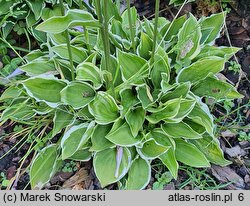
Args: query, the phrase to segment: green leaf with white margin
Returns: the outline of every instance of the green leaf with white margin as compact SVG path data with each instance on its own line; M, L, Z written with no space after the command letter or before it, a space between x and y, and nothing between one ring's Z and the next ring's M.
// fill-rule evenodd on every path
M186 15L184 15L178 18L171 22L173 23L169 24L168 24L161 29L161 32L164 37L165 35L165 37L164 41L165 40L169 42L171 42L170 40L175 36L177 35L179 31L182 27L186 20Z
M56 109L54 118L53 119L53 124L54 122L52 133L53 138L56 134L57 134L61 132L63 128L64 128L72 123L73 123L74 119L74 115L68 112L67 109L68 108L60 108L60 107Z
M60 144L62 149L62 159L64 160L69 158L75 154L78 150L81 150L84 145L90 138L92 134L94 127L95 123L93 122L89 123L84 123L79 125L73 126L67 131L65 132L64 136L63 136Z
M82 62L84 63L79 64L76 69L76 79L79 80L91 81L92 82L95 89L99 89L102 85L103 81L102 82L101 72L99 68L97 67L92 63L86 62Z
M114 122L119 116L119 108L116 103L113 97L108 94L108 93L99 91L101 92L98 92L94 100L88 105L90 113L95 117L95 121L99 124L108 124Z
M131 155L129 149L123 147L121 160L119 165L116 163L118 163L117 156L117 149L115 148L110 148L112 149L107 149L96 153L93 160L94 170L97 177L100 182L102 187L104 187L112 183L114 183L118 181L123 177L126 175L131 164ZM116 175L117 170L118 171L118 175L116 177Z
M200 26L195 17L190 13L190 17L188 19L183 25L178 34L178 40L177 44L179 48L177 49L179 50L178 55L181 59L185 58L194 59L199 53L201 49L200 44L200 40L202 35Z
M110 131L112 127L112 125L96 125L96 126L93 133L91 137L92 147L88 150L93 151L95 151L96 152L104 150L108 148L110 148L114 146L115 145L106 138L106 136Z
M203 167L210 167L210 164L203 153L195 146L192 144L185 141L181 139L175 139L176 147L175 153L176 155L176 159L181 162L189 166L198 168Z
M44 32L51 33L61 33L65 31L67 29L76 26L85 26L96 27L100 27L100 25L99 21L95 20L91 14L86 11L82 10L72 9L74 10L68 10L67 14L64 16L54 16L48 19L42 23L37 26L36 29Z
M177 115L180 108L181 100L181 98L177 98L179 99L174 99L170 100L165 103L164 104L162 108L157 108L156 111L152 111L151 109L152 114L146 116L146 118L150 123L155 124L161 121L162 120L175 118L174 117Z
M137 93L137 97L140 101L142 105L143 108L145 109L149 106L153 104L155 101L155 100L151 93L150 88L147 84L144 84L140 85L136 87Z
M143 108L142 107L138 107L134 109L131 109L125 116L126 121L128 124L131 130L133 136L135 137L139 134L138 133L142 128L145 118L145 112Z
M9 86L5 91L4 90L0 97L0 101L4 101L10 99L14 99L21 95L22 91L22 89L17 87L16 85L11 85L13 86Z
M29 96L36 99L39 103L41 101L54 108L61 104L61 97L60 92L67 84L63 81L51 76L36 76L38 77L33 77L23 81L22 85L23 85Z
M219 140L208 135L204 135L202 139L194 140L190 141L201 151L202 151L208 160L212 163L217 164L215 165L225 166L231 164L231 162L225 159L223 153L222 148L221 150Z
M24 102L22 103L14 104L9 106L2 112L1 116L0 121L4 121L3 122L9 119L12 120L19 122L17 121L26 121L30 119L36 115L36 114L32 106L28 104L30 104L31 103Z
M151 170L150 163L146 160L139 157L137 157L137 158L133 160L130 168L128 173L128 177L126 187L127 190L141 190L145 188L149 183L151 178Z
M85 50L85 49L70 45L71 49L72 55L72 60L77 63L82 63L88 56ZM52 51L56 53L59 57L70 60L69 59L69 56L68 49L66 44L60 44L62 45L58 45L51 48Z
M43 186L50 180L53 175L57 172L58 166L60 163L58 160L57 145L53 144L50 145L42 149L41 151L35 158L32 162L30 170L30 178L31 188L34 189L42 189Z
M66 104L69 105L70 105L75 109L83 108L83 107L87 106L90 102L94 100L95 96L95 91L93 87L87 83L83 82L78 82L72 81L74 82L71 82L60 92L61 96L61 101Z
M222 12L220 13L219 13L212 15L208 17L203 17L199 22L201 26L202 33L202 37L201 42L203 44L208 44L213 43L215 39L219 36L219 34L223 27L222 26L224 22L225 15L226 14ZM203 32L207 30L211 31L209 32Z
M223 58L227 61L235 54L240 50L241 50L241 48L235 47L223 47L225 46L219 47L207 45L205 45L202 49L198 56L196 57L194 61L202 58L211 56L215 56Z
M85 149L81 149L77 151L69 158L70 160L81 161L85 162L90 160L92 156L92 154L89 150L84 148Z
M154 159L160 156L166 152L167 152L170 147L168 146L162 145L160 144L152 138L148 138L142 145L143 146L138 146L136 149L140 156L144 159ZM150 135L149 133L148 135Z
M161 102L163 102L163 103L169 100L182 97L182 98L186 98L187 95L190 90L191 86L191 83L190 82L186 82L184 83L178 83L176 87L175 87L173 91L168 91L164 94L163 95L161 98Z
M153 43L152 39L145 33L143 32L141 32L141 39L140 43L137 48L137 52L139 55L140 56L145 59L149 60L151 57L151 55Z
M120 94L121 99L122 111L121 110L122 116L126 115L126 114L129 110L130 109L134 106L139 103L139 101L136 95L132 90L133 89L127 88L120 90L119 94Z
M130 53L126 53L119 50L118 51L118 60L121 67L122 77L124 81L125 81L129 79L138 73L139 74L148 70L148 65L146 60L134 54ZM142 81L138 81L141 83L142 83ZM137 80L136 78L135 80Z
M113 97L108 94L108 93L100 91L101 92L98 92L94 100L88 105L89 109L89 112L95 117L95 121L99 124L108 124L115 121L119 116L119 108L116 103Z
M213 117L210 112L208 106L203 103L200 102L199 104L197 103L193 109L188 115L188 119L189 117L192 121L205 127L206 131L212 136L214 136L214 128Z
M127 9L123 12L122 17L122 26L123 30L127 33L127 36L129 36L131 40L132 38L129 24L129 20L128 9ZM133 8L130 8L131 19L132 29L133 27L132 31L134 38L136 34L136 30L137 26L136 27L137 20L138 14L137 16L137 11L135 7L131 7Z
M174 118L165 119L164 121L168 123L178 123L182 121L192 110L194 107L196 103L197 102L193 99L182 99L180 104L180 108L177 114Z
M212 57L208 57L201 59L187 67L181 70L177 76L177 82L186 82L190 81L191 83L195 83L201 81L210 75L215 74L223 70L224 69L225 59L219 57L215 57L211 56Z
M178 163L175 156L175 144L174 140L170 137L166 135L166 134L163 130L158 128L159 129L155 129L149 134L160 144L166 146L170 147L169 148L165 153L159 156L159 158L162 162L168 169L174 178L177 179L178 173L179 164Z
M34 76L47 73L58 73L55 68L54 62L43 59L37 59L33 61L26 64L22 66L20 66L20 70L21 70L25 72L30 76Z
M239 94L234 87L230 84L217 79L212 77L207 77L207 78L200 82L192 88L192 92L196 95L203 97L203 96L215 98L217 100L226 99L230 99L230 92L233 91L234 91L236 95L234 98L243 98L243 95ZM229 93L229 97L228 95Z
M162 74L163 73L167 74L168 77L170 77L170 68L168 64L164 59L164 58L157 54L155 56L155 60L153 69L151 71L150 77L153 83L155 89L156 88L161 88Z
M202 138L202 135L193 130L189 125L183 122L178 122L180 123L164 123L166 124L162 125L162 128L167 135L172 137L175 138L193 139L197 139Z
M186 118L182 121L184 122L190 126L193 130L202 135L203 135L207 132L206 131L205 127L199 124L198 124L187 118Z
M106 139L115 144L121 146L126 146L128 147L139 144L141 141L142 137L143 136L139 135L135 138L132 134L131 130L127 122L122 121L124 120L118 119L113 125L113 126L110 132L106 135Z
M27 0L26 2L27 4L30 8L32 12L33 12L35 16L35 20L37 20L41 17L42 13L42 11L45 7L45 2L40 0L41 1L37 0L39 1L33 1Z

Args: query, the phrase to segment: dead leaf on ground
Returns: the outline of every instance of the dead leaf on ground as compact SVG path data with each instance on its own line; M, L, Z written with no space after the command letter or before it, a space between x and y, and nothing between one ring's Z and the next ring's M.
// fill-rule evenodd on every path
M13 177L15 176L16 168L16 166L12 166L8 168L6 174L7 172L7 179L9 180Z
M233 183L229 185L228 184L227 189L236 190L244 189L245 188L245 184L243 179L237 174L236 174L234 170L233 170L229 167L222 167L215 165L214 164L211 168L212 174L219 182L223 183L227 183L231 182Z
M225 153L229 155L229 156L233 158L241 156L240 157L247 155L247 152L238 145L236 146L231 148L227 148L225 149Z
M80 170L76 172L76 174L69 179L65 181L62 187L65 189L72 189L74 186L83 182L87 179L89 178L88 172L84 169L86 168L81 168Z
M56 184L58 182L64 182L68 179L73 175L73 172L58 172L50 181L52 185Z
M221 131L221 136L225 138L229 138L234 137L237 135L229 130L227 130L222 132Z

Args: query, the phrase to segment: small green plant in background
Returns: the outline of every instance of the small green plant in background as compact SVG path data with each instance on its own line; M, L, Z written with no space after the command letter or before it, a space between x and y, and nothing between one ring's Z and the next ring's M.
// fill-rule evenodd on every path
M238 74L239 73L241 69L241 65L236 61L229 61L228 71L229 69L229 71L233 71L235 73L233 74Z
M63 167L62 170L62 172L74 172L78 170L77 165L76 167L76 162L74 161L69 161L71 162L66 162Z
M217 190L222 189L231 184L232 182L227 183L225 184L217 183L210 175L207 171L207 169L199 169L187 166L183 166L179 169L182 170L184 172L187 177L184 181L177 185L175 186L180 190L185 189L185 187L189 187L189 189L194 190L194 189L203 190Z
M1 172L0 175L0 188L4 189L4 188L8 187L10 182L7 178L4 172Z
M250 141L250 133L244 132L245 131L240 131L239 134L238 140L241 141Z
M153 190L162 190L164 189L164 185L165 187L173 178L170 172L166 172L162 174L157 173L155 176L156 180L153 184Z
M41 189L56 172L64 168L74 168L73 163L63 167L63 161L88 161L92 159L95 173L102 187L119 182L122 189L144 189L151 179L151 162L158 159L175 180L178 176L179 163L196 168L210 167L211 163L223 166L230 164L224 157L215 133L214 119L207 105L202 101L202 97L210 97L216 101L227 99L229 100L242 97L232 85L217 78L216 74L223 70L225 63L240 49L233 47L220 47L212 46L221 31L224 21L224 12L197 20L192 14L176 18L171 22L159 16L159 0L156 1L156 16L154 20L140 19L135 8L129 8L121 14L113 0L95 1L88 7L82 6L78 9L67 8L60 0L60 14L49 16L34 28L45 34L46 38L40 49L32 51L23 57L24 61L19 68L23 72L22 79L12 79L0 99L3 104L1 118L1 125L9 120L27 125L27 136L32 144L28 152L39 151L33 160L30 169L31 188ZM159 185L154 187L160 188L168 179L167 175L159 175L158 179Z

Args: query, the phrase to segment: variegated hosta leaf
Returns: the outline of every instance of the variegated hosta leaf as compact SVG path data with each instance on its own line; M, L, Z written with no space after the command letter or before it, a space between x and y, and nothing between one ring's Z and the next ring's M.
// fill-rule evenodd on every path
M186 58L193 59L199 54L201 47L200 49L201 30L200 26L195 17L191 14L187 21L183 24L183 26L180 30L178 34L178 43L177 43L179 51L178 54L181 59Z
M203 152L207 159L211 162L218 165L225 166L232 163L224 158L222 148L221 150L220 145L219 140L208 135L204 135L202 139L193 140L191 141L199 150Z
M145 112L143 108L142 107L138 107L134 109L131 109L125 116L126 121L128 124L131 130L133 136L135 137L137 136L139 131L142 130L144 121L145 119Z
M36 29L44 32L53 33L61 33L65 31L67 29L71 27L78 26L82 26L99 27L100 25L100 23L96 20L95 20L91 14L83 10L73 9L75 10L69 10L65 16L54 16L48 19L42 23L37 26Z
M195 83L201 81L211 74L215 74L223 70L224 68L225 60L222 58L218 57L214 57L210 56L212 57L207 57L199 60L188 67L185 68L180 71L177 77L177 82L185 82L189 81L193 83Z
M92 86L87 83L81 82L75 82L71 81L60 93L61 95L61 99L63 103L70 105L75 109L83 108L84 107L88 105L95 97L95 91L92 87Z
M208 77L196 85L192 88L192 92L196 95L201 97L203 96L212 97L216 99L217 100L224 99L228 99L232 98L233 99L238 98L242 98L243 96L237 92L235 88L230 84L217 79L212 77Z
M0 101L4 101L10 99L14 99L20 96L22 92L22 89L21 89L14 85L15 86L11 86L5 89L5 92L4 90L0 97Z
M143 84L141 85L137 87L136 86L137 93L137 97L140 101L142 105L143 108L145 109L149 106L153 104L155 101L155 100L151 93L149 86L145 84Z
M43 74L48 73L58 73L55 68L55 66L53 62L45 59L37 59L35 60L30 62L20 67L20 71L21 70L25 72L30 76L34 76Z
M175 139L176 147L175 153L176 157L177 160L183 163L192 167L198 167L196 168L203 167L209 167L210 165L204 154L195 146L192 144L185 141L181 139Z
M139 157L134 160L133 161L129 170L128 174L128 178L126 186L127 191L128 190L140 190L145 188L148 184L151 178L151 170L150 163L146 160Z
M139 55L140 56L145 59L149 60L151 56L151 54L153 43L152 39L145 33L143 32L141 32L141 40L139 46L137 48L137 52Z
M106 136L110 131L112 127L112 125L96 125L96 126L93 133L91 137L92 147L91 146L90 151L96 151L96 152L104 150L108 148L114 147L114 144L107 139Z
M222 26L224 22L225 17L225 13L221 12L222 13L215 14L208 17L203 17L203 19L201 19L199 23L200 23L202 32L202 36L201 43L205 44L213 43L216 38L218 38L220 32L222 28Z
M182 97L182 98L186 98L187 95L190 90L191 86L190 82L184 82L186 83L181 83L176 86L173 91L169 91L165 92L163 96L161 98L161 102L163 102L163 103L169 100Z
M90 138L92 134L94 127L94 122L90 122L92 123L84 123L79 125L73 126L67 131L65 133L61 141L62 155L62 159L69 159L78 151L82 149L84 145Z
M151 114L145 118L149 121L149 122L155 124L161 121L161 120L170 119L174 118L178 113L178 112L180 108L181 100L180 98L178 99L174 99L170 100L164 104L162 108L158 108L153 111L151 109L152 114Z
M167 41L169 41L172 42L170 40L175 36L176 36L182 27L186 20L186 15L184 15L176 19L170 24L166 25L161 31L165 37L166 42Z
M204 46L199 54L195 59L196 60L206 57L213 56L221 57L222 58L226 58L224 59L228 60L235 54L240 50L241 50L241 48L235 47L218 47L206 45L207 46Z
M126 88L121 90L120 91L121 103L122 107L123 107L121 112L123 117L133 106L134 106L139 103L139 101L136 95L132 90L133 89L128 88L127 90Z
M75 152L70 158L72 160L78 161L82 161L85 162L90 160L92 156L92 154L87 147L87 149L83 148L85 149L81 149Z
M94 100L88 105L90 113L95 117L95 121L99 124L108 124L115 121L119 116L119 108L116 103L113 97L108 94L109 93L103 92L98 92Z
M44 102L51 107L56 107L61 104L61 97L60 93L63 88L67 85L64 81L57 79L53 77L43 76L38 76L36 77L27 79L22 83L29 96L36 99L38 102L40 101Z
M127 33L127 37L128 35L130 39L132 39L131 32L129 28L130 28L129 25L129 21L128 10L125 10L122 15L121 18L122 16L122 26L123 30ZM135 36L137 27L136 27L138 15L137 17L137 11L135 7L131 7L133 8L130 8L131 18L131 22L133 26L131 27L133 28L132 31L134 38Z
M72 56L72 60L77 63L81 63L82 62L88 57L86 51L84 49L74 46L71 45L70 48L71 48ZM58 45L51 48L52 51L56 53L59 57L66 59L69 59L69 55L67 45L65 44L60 44L62 45Z
M164 123L166 124L162 125L162 128L167 135L172 137L175 138L193 139L197 139L202 138L202 135L193 130L189 125L183 122L179 122L181 123Z
M137 148L137 152L139 153L142 158L147 159L154 159L160 156L166 152L167 152L170 147L168 146L162 145L157 142L152 138L149 138L143 143L141 147L138 146Z
M213 118L209 111L208 107L203 103L202 105L200 104L196 104L192 111L188 114L188 118L189 118L196 123L202 125L211 136L213 136L214 131L214 127Z
M111 130L106 136L107 139L111 142L117 145L122 146L131 146L136 145L141 141L142 137L143 136L139 135L136 137L134 137L131 131L130 127L127 122L122 121L124 120L118 119L113 125L112 129Z
M60 108L56 109L54 118L53 119L53 123L54 123L52 132L52 136L56 136L55 135L61 132L61 130L72 123L73 123L74 119L74 115L67 111L67 108L59 107Z
M8 120L8 119L19 122L26 121L30 119L36 115L36 113L33 108L32 106L25 104L25 102L20 103L14 104L8 107L2 112L0 120L2 123ZM21 99L24 101L26 100Z
M108 11L107 14L108 16L108 20L113 19L113 18L118 20L121 21L122 19L120 14L120 10L118 9L121 9L117 7L116 2L113 2L113 0L108 0L100 2L104 5L101 6L107 6Z
M33 161L30 170L30 178L31 188L34 189L42 189L42 188L58 170L61 164L61 162L58 158L57 147L54 143L42 149L41 151L36 157Z
M156 140L156 142L162 145L169 147L169 149L163 154L159 156L159 158L162 162L168 169L174 178L177 179L178 173L179 164L178 163L175 156L175 143L173 139L171 137L167 136L165 132L164 133L162 129L153 129L155 130L151 131L150 136Z
M178 123L182 121L193 109L196 103L196 101L191 99L182 99L180 104L180 108L176 116L170 119L165 119L164 121L168 123Z
M102 82L101 72L99 68L97 67L92 63L87 62L83 62L77 66L76 74L76 79L79 80L91 81L92 82L95 89L99 89L102 85L103 81Z
M155 54L155 60L153 68L151 71L150 77L152 81L155 88L161 88L162 74L163 73L165 73L170 79L170 68L168 64L169 63L165 61L164 58L157 54L156 56Z
M142 80L138 81L138 78L140 78L142 73L148 70L148 65L146 60L136 55L131 53L127 53L120 51L118 51L118 60L121 67L122 76L124 81L127 80L131 79L133 76L134 78L137 73L137 78L133 79L136 80L132 83L142 83Z
M131 162L131 155L129 149L125 148L110 148L112 149L107 149L96 153L93 160L94 170L97 177L100 182L102 187L104 187L112 183L114 183L118 181L123 177L125 176L129 169Z

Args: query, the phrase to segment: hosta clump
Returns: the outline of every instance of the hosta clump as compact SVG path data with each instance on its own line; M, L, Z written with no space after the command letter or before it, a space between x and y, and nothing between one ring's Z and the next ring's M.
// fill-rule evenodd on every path
M44 147L35 158L30 169L31 188L41 188L60 168L63 160L69 159L83 161L89 161L93 156L93 164L96 175L103 187L121 180L124 189L142 189L146 187L151 177L151 162L157 158L166 166L175 179L178 175L179 162L194 167L209 167L211 163L224 166L231 163L224 158L218 141L215 136L215 128L213 117L202 97L210 97L216 100L238 98L242 97L234 87L216 76L224 67L225 63L239 48L217 47L213 46L214 40L218 37L224 21L224 14L221 13L198 20L192 15L180 17L171 22L162 17L157 20L139 20L135 7L130 9L129 13L127 9L121 16L113 1L105 1L108 5L108 11L104 12L104 22L93 17L88 11L76 10L68 10L64 17L58 16L52 17L39 25L37 29L48 33L47 51L33 51L25 57L28 63L23 65L20 69L27 73L27 78L9 87L1 97L2 101L13 99L9 105L2 113L1 120L5 121L9 119L22 122L46 115L47 119L53 121L53 127L47 138L59 137L57 143ZM69 31L71 36L69 49L64 31ZM76 26L82 26L84 33L71 29ZM74 64L73 77L70 68L70 57ZM97 10L105 9L95 1ZM68 54L71 49L72 57ZM109 41L102 39L107 37Z

